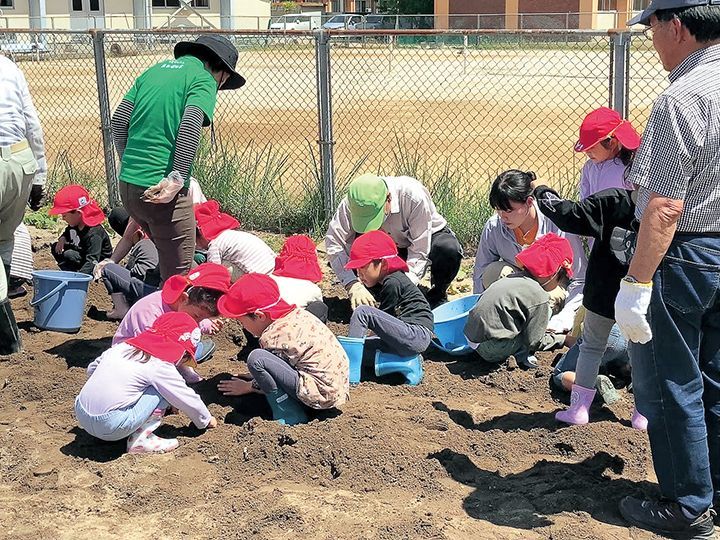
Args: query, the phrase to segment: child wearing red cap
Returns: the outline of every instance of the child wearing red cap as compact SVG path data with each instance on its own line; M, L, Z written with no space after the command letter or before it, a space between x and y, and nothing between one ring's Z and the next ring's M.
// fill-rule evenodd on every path
M290 304L281 298L277 284L268 275L252 273L240 277L218 303L218 307L223 316L238 319L244 328L259 339L260 348L252 351L247 361L252 381L235 378L219 382L218 389L226 395L241 395L253 392L264 393L273 412L273 418L289 425L307 422L305 408L326 409L341 406L349 398L349 360L344 350L327 326L307 311Z
M212 334L217 332L221 325L220 321L211 320L219 316L217 304L220 297L230 289L230 274L226 267L212 263L203 263L184 275L171 276L163 285L162 290L144 297L132 306L123 319L113 339L113 345L126 341L150 328L159 317L166 313L177 311L186 313L199 322L201 330L204 334ZM197 350L197 360L202 362L207 359L214 349L214 344L208 340L203 340ZM191 369L181 371L188 382L197 382L202 379Z
M68 225L57 241L51 245L51 253L58 263L61 270L79 272L92 275L96 264L105 259L110 257L113 251L109 236L101 225L106 217L95 201L91 199L86 189L79 185L68 185L58 191L55 196L53 207L49 210L49 215L60 215Z
M380 338L383 347L400 356L411 356L426 351L433 337L434 321L430 306L426 298L406 274L409 265L398 255L397 246L391 237L381 229L365 233L357 238L351 246L349 262L345 265L345 269L356 270L361 283L368 289L375 299L379 307L360 305L354 311L351 318L348 336L355 338L364 338L370 329Z
M606 189L612 188L633 190L634 186L626 179L627 173L635 152L640 144L640 137L630 122L624 119L615 111L606 107L602 107L590 112L583 121L580 127L579 139L574 147L575 151L585 153L589 160L583 166L579 188L580 201L592 195Z
M275 270L269 275L277 284L282 298L287 302L306 309L323 322L327 322L328 306L324 304L322 291L317 284L322 280L323 276L318 259L316 247L312 239L305 235L295 235L287 238L275 260Z
M572 277L573 251L569 241L553 233L547 233L516 256L516 264L524 270L492 283L482 294L477 304L470 312L464 331L469 343L484 360L493 363L501 362L513 356L519 365L529 368L537 368L537 361L533 354L539 350L562 346L564 342L564 335L557 336L546 331L551 312L549 291L554 290L560 280Z
M221 212L217 201L211 200L204 203L198 204L194 207L197 227L196 242L197 248L207 250L207 261L231 267L234 279L244 274L254 272L268 274L273 271L275 264L275 253L263 240L252 234L237 229L240 225L239 221L228 214Z
M198 395L186 385L179 373L178 368L193 361L196 347L200 339L200 331L195 321L188 314L172 312L160 316L150 328L124 343L115 345L90 364L87 369L88 379L75 400L75 415L81 427L91 435L106 441L116 441L127 437L127 452L135 454L168 452L178 447L178 439L161 439L153 433L160 425L167 408L171 406L187 414L198 429L216 428L217 422Z

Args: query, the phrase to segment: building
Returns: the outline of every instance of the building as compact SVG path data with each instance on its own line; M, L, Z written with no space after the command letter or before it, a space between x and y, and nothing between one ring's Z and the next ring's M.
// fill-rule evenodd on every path
M91 28L119 29L178 28L267 29L270 17L271 0L0 0L0 27L13 28L33 28L85 30Z
M635 12L642 10L649 4L649 0L434 0L436 23L436 28L465 29L599 29L622 28Z

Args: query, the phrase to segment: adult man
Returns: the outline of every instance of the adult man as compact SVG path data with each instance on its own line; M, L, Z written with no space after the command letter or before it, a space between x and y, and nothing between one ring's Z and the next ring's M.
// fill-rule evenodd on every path
M388 233L398 246L401 257L406 257L411 281L418 283L430 264L431 287L426 296L432 308L447 300L447 289L459 271L463 252L458 240L447 225L447 221L438 213L427 189L417 180L408 176L394 177L382 177L372 174L363 174L350 183L347 197L342 200L329 226L326 238L326 249L331 266L348 291L353 309L360 305L374 305L373 296L360 282L353 271L343 268L349 259L350 247L358 234L380 229Z
M43 195L43 187L47 173L43 135L39 120L31 99L26 81L20 69L8 58L0 55L0 255L4 268L0 273L0 356L20 351L21 341L17 326L7 294L15 230L22 220L28 199L32 209L39 209Z
M628 23L649 25L653 43L665 69L669 71L670 86L656 101L629 177L639 188L636 215L641 221L635 254L614 305L617 323L631 341L634 389L638 410L648 418L648 428L653 460L662 498L658 501L627 497L620 502L620 512L631 524L676 537L703 539L715 538L712 505L720 494L720 188L720 0L654 0L642 14Z

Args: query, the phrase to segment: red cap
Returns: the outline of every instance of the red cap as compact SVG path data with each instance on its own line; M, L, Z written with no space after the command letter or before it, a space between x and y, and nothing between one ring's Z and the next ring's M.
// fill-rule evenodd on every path
M222 296L218 302L218 310L224 317L235 318L253 313L260 312L267 314L273 320L280 318L297 307L289 304L281 298L277 284L269 275L256 273L249 273L243 275L233 284L228 293Z
M388 268L390 272L399 270L407 273L409 270L406 262L398 256L398 250L396 245L392 238L385 232L381 230L375 230L363 234L354 241L351 247L349 262L345 266L346 269L356 269L364 266L377 259L385 259L388 263Z
M217 290L224 293L228 292L231 282L231 276L229 270L224 266L214 263L204 263L192 269L185 275L174 275L167 279L162 288L161 296L163 301L167 304L171 304L177 301L185 290L191 287L202 287Z
M618 139L622 146L630 150L636 150L640 144L640 137L629 121L625 120L615 111L606 107L602 107L589 113L585 118L581 125L579 139L574 147L575 151L580 152L584 152L590 149L600 142L612 136Z
M305 235L296 235L287 238L275 261L275 275L308 280L317 283L322 281L323 275L317 256L316 246L311 238Z
M538 239L531 245L516 256L516 261L535 277L540 278L547 278L553 276L561 268L565 269L569 277L572 277L572 265L574 256L571 245L567 239L560 237L554 233L548 233Z
M167 312L156 319L151 328L150 328L125 342L161 360L175 364L187 354L194 358L196 347L201 338L201 332L196 321L189 315L183 312Z
M83 187L79 185L68 185L59 190L55 196L53 206L48 213L51 215L59 215L76 210L82 214L82 220L85 225L91 227L101 224L105 219L105 215L99 206L90 196L87 190Z
M220 211L220 207L218 202L214 200L209 200L203 203L195 204L194 210L197 226L202 234L208 241L212 241L224 231L238 228L240 225L239 221L230 215Z

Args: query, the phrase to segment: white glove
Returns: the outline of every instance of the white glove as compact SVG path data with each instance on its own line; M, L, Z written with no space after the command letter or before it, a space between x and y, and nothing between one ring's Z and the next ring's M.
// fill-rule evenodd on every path
M361 305L376 306L376 300L370 292L360 281L357 281L352 284L348 290L348 294L350 299L352 309L354 310Z
M143 194L142 201L158 204L167 203L173 200L176 195L184 186L184 181L181 174L177 171L172 171L169 175L154 186L147 189Z
M652 339L652 332L646 317L652 294L652 283L632 283L622 279L620 289L615 301L615 319L623 335L630 341L638 343L646 343Z
M405 274L415 286L420 282L420 277L419 277L415 274L411 272L405 272Z
M93 272L93 276L95 281L99 281L102 277L102 270L107 264L114 263L113 259L108 258L103 260L96 264Z

